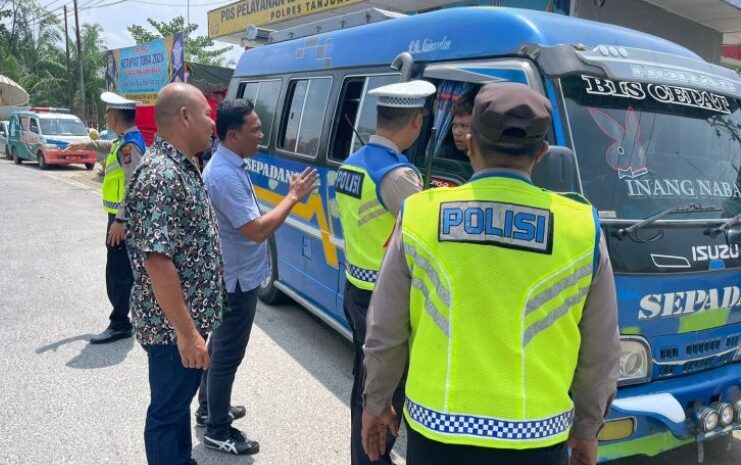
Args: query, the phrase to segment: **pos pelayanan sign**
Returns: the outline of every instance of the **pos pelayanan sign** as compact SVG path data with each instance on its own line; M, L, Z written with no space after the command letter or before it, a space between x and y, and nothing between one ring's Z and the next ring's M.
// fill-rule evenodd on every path
M185 82L184 38L182 32L175 35L130 47L107 51L106 76L106 89L130 99L146 104L153 104L160 89L171 82Z
M327 10L359 3L367 0L242 0L208 12L208 30L210 38L217 38L244 31L250 25L260 26L301 17Z

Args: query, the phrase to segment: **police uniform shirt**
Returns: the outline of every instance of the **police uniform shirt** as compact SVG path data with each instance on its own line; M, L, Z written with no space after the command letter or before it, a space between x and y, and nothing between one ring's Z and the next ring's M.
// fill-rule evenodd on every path
M401 204L406 198L415 193L421 191L422 187L421 181L418 174L415 170L408 167L402 167L393 170L386 174L381 181L380 190L381 199L389 212L396 217L399 213ZM369 139L369 143L383 146L399 153L398 147L391 141L383 136L373 135Z
M364 406L370 414L378 416L389 406L393 391L402 375L408 358L408 342L410 335L409 303L411 283L411 275L406 261L400 228L396 226L384 258L370 304L367 319L367 332L364 346L366 381L364 395ZM579 327L582 338L578 363L571 389L574 403L575 416L571 437L595 438L603 423L603 418L610 406L615 394L614 387L619 373L612 371L612 364L599 363L621 353L617 336L617 303L612 269L603 233L600 243L600 260L589 290ZM497 168L480 172L507 172L530 179L526 172Z

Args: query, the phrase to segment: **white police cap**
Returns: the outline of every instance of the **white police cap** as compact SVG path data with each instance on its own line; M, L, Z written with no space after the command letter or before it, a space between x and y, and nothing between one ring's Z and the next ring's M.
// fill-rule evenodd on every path
M378 106L401 108L423 108L425 105L425 99L436 92L436 87L429 82L421 80L416 80L412 81L397 83L384 86L369 91L370 95L378 96Z
M115 93L108 91L102 93L100 97L102 101L106 104L108 109L127 110L136 110L136 102L132 100L127 99Z

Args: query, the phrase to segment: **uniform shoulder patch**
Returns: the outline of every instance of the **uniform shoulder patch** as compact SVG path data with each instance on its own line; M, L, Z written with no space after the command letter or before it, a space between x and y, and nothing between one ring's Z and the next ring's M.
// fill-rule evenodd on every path
M515 204L489 201L456 201L441 203L439 217L438 238L439 242L451 242L474 243L517 249L546 254L552 254L553 224L553 213L549 210Z
M336 193L340 193L357 198L361 198L362 186L365 175L362 173L341 168L337 171L337 178L334 185Z
M126 144L121 147L120 146L119 152L122 164L127 164L131 163L132 157L132 145L134 144Z
M574 192L563 192L561 193L557 193L557 194L584 204L591 205L591 203L582 195L578 193Z

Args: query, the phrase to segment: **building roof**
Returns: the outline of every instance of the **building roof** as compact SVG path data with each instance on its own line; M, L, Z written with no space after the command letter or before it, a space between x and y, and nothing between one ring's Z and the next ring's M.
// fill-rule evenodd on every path
M530 10L490 7L446 9L268 45L249 50L242 55L235 72L236 76L276 74L297 71L309 71L340 67L387 65L401 52L409 51L418 62L438 61L496 56L516 55L523 44L537 44L547 46L562 44L579 43L591 48L601 44L647 49L700 60L696 54L683 47L661 38L622 27L549 13Z
M231 68L188 62L187 65L189 69L188 82L201 90L204 94L208 94L216 92L224 92L227 88L233 74L234 70Z

